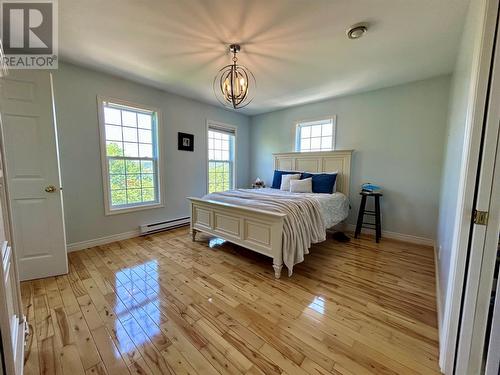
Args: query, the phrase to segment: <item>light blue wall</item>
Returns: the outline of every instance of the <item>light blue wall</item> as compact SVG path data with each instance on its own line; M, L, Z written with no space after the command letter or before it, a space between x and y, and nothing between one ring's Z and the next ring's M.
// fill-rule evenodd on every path
M236 125L238 130L237 165L237 184L245 187L249 179L249 118L243 115L108 75L68 64L62 63L54 74L54 81L62 176L66 228L68 244L136 230L139 225L159 221L189 216L188 205L185 198L189 196L202 196L206 191L206 119ZM162 111L163 121L163 150L165 157L163 174L167 177L164 189L165 207L124 214L105 216L104 210L96 95L108 96L156 107ZM178 131L195 134L195 152L177 151L177 135Z
M481 31L484 21L482 15L484 0L479 0L470 2L456 65L452 81L450 99L450 108L446 132L445 151L440 198L437 244L439 251L440 303L444 308L447 297L447 292L449 280L451 263L454 261L456 254L453 241L455 230L459 186L461 182L461 171L464 163L462 159L464 147L464 137L466 132L468 111L473 104L470 99L470 92L475 80L473 72L475 50L480 44Z
M270 183L273 170L271 153L294 151L295 133L295 122L299 120L337 115L337 149L354 149L351 183L352 210L347 222L354 223L358 208L360 183L372 182L382 185L384 192L382 203L382 218L383 230L433 239L436 235L444 140L448 109L450 76L442 76L436 78L369 92L290 108L252 117L251 122L251 179L259 177Z

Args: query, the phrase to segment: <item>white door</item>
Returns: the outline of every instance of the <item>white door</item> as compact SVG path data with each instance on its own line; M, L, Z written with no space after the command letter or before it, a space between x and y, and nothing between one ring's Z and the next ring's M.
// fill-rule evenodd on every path
M5 164L12 223L13 245L18 262L20 279L25 280L68 273L66 245L62 205L62 200L55 121L52 96L51 75L45 71L11 71L8 76L1 79L0 111L2 122L3 144L5 148Z
M484 356L488 326L487 322L490 310L490 300L493 283L500 225L500 152L499 148L500 122L500 41L497 39L491 75L488 104L486 110L486 120L483 131L483 137L480 163L478 169L479 178L477 181L474 204L476 215L472 220L472 234L469 246L468 265L461 319L461 326L458 344L456 371L456 375L481 374L484 370Z

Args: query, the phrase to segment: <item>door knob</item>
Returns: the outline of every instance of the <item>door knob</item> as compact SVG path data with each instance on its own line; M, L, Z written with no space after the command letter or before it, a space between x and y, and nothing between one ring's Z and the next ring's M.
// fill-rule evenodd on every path
M55 186L51 185L50 185L46 187L45 186L45 191L48 193L53 193L57 191L57 188Z

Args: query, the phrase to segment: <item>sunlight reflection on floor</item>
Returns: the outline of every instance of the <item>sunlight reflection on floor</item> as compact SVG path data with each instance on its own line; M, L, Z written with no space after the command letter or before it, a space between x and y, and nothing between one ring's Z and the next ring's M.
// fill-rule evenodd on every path
M115 277L116 281L116 294L120 298L115 307L115 312L118 318L115 324L116 335L120 351L127 352L131 350L135 350L135 346L131 342L131 338L136 346L148 341L160 332L160 307L159 294L160 288L159 283L158 262L154 260L133 267L124 269L116 273Z
M325 302L324 297L320 296L316 296L314 299L308 306L310 308L321 314L324 314L325 312Z

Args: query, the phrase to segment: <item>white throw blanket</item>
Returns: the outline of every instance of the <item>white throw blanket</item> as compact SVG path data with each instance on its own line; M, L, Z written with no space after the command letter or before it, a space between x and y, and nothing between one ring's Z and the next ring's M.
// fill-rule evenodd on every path
M211 200L259 209L267 211L277 212L286 214L284 220L282 244L283 262L287 267L289 276L292 275L294 265L304 260L304 254L308 254L310 246L315 243L325 241L326 237L326 230L323 219L321 215L321 208L319 204L315 199L308 197L271 194L267 194L262 192L254 192L242 189L209 194L202 198L204 199Z

